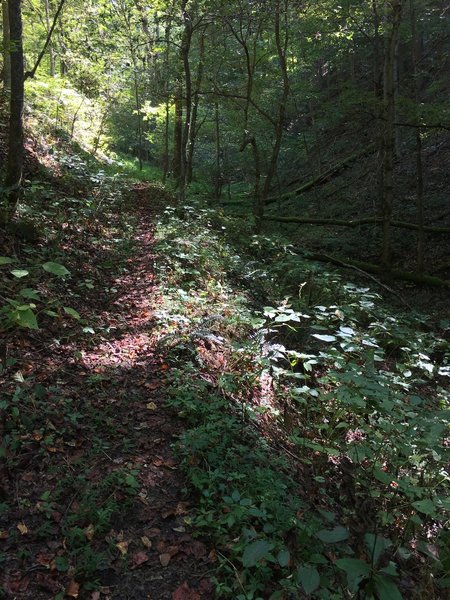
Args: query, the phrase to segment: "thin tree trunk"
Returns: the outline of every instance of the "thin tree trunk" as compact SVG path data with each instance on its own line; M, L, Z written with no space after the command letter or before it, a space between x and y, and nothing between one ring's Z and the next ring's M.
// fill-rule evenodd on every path
M395 114L396 110L395 103L395 51L397 43L402 11L402 0L393 0L390 11L385 20L391 17L391 26L386 36L385 43L383 108L384 114L383 149L383 193L382 216L383 220L382 235L383 236L381 262L384 269L389 269L391 262L391 225L394 197L394 167L395 145Z
M181 82L178 82L175 97L175 112L174 135L174 145L172 165L172 171L177 184L180 184L181 170L182 144L183 116L182 86Z
M9 137L6 175L4 183L6 206L6 221L11 220L16 210L19 199L23 168L24 139L23 128L24 88L24 64L21 4L20 0L8 0L10 36L11 84L9 126Z
M189 131L191 126L192 106L192 78L189 57L193 31L191 16L186 10L187 0L183 0L182 5L182 11L184 27L183 32L181 46L181 56L184 72L185 94L185 121L182 130L181 158L180 163L180 172L178 196L180 203L183 203L185 199L187 180L188 154L189 150Z
M8 0L2 0L2 11L3 33L3 77L4 91L9 91L11 87L11 71L10 48L10 30L8 12Z
M137 117L137 126L138 148L138 152L139 168L141 172L143 168L143 133L142 118L140 102L139 83L137 73L137 66L135 58L133 57L134 88L135 98L135 102Z
M169 167L169 141L170 119L170 83L169 72L170 50L171 19L170 18L165 27L165 43L166 45L165 50L164 67L166 83L165 92L165 113L164 136L162 164L163 173L161 182L166 183Z
M220 199L222 191L222 185L223 185L221 169L221 148L220 125L220 120L219 103L216 98L214 105L214 115L216 151L215 162L215 174L214 197L217 202Z
M261 194L256 208L255 217L256 229L258 233L260 232L264 215L265 205L266 201L269 196L273 179L277 171L278 161L281 146L285 116L290 89L286 58L288 42L287 14L288 4L288 0L285 0L284 5L285 25L283 29L285 37L283 41L281 39L281 2L278 0L275 11L275 37L279 66L281 73L283 84L283 88L281 97L279 101L278 113L278 117L275 128L275 140L272 151L268 169Z
M204 64L205 40L206 26L202 31L200 38L199 49L199 60L192 105L191 118L190 119L186 153L187 157L187 162L186 183L189 184L192 182L193 174L193 161L197 129L197 120L201 86L203 78Z
M425 238L424 223L424 189L423 170L421 129L418 126L415 130L416 142L416 184L417 194L416 198L418 231L417 254L417 269L419 273L423 273L424 269ZM419 126L419 108L421 100L421 82L419 78L418 65L421 57L420 48L417 31L417 17L415 7L414 0L410 0L410 8L412 39L412 48L413 76L416 108L415 123Z
M53 44L50 42L48 47L49 53L50 68L49 70L51 78L55 76L55 56ZM50 17L50 4L49 0L44 0L45 10L45 15L47 31L47 36L49 33L51 28Z

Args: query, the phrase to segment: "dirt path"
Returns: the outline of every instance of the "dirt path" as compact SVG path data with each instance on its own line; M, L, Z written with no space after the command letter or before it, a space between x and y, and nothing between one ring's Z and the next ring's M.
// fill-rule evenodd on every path
M50 352L39 344L37 338L26 351L26 361L37 381L72 403L70 416L47 418L46 431L35 436L34 445L40 444L48 429L59 430L52 446L23 457L11 479L11 486L15 486L15 503L6 516L0 515L1 551L6 552L5 570L0 579L7 598L63 598L133 600L198 600L215 597L209 577L213 568L213 553L200 541L194 539L188 524L191 503L183 490L185 484L171 447L182 426L164 405L164 374L167 367L155 351L155 339L152 333L155 308L159 302L153 267L153 237L150 212L141 206L134 254L123 276L105 286L105 296L96 298L96 306L105 306L100 318L105 332L104 341L96 348L87 348L77 344ZM102 522L101 510L111 505L111 496L117 507L109 521ZM84 536L78 553L76 541L69 539L77 528ZM136 190L141 205L145 203L145 187ZM76 478L84 480L81 487L71 489ZM82 577L77 575L83 560L87 563ZM26 532L18 536L17 527L25 524ZM88 577L89 563L99 562ZM42 494L50 490L49 498L44 502ZM117 483L117 472L125 482ZM65 476L69 483L60 485ZM55 503L50 503L55 489ZM86 309L91 300L85 298Z

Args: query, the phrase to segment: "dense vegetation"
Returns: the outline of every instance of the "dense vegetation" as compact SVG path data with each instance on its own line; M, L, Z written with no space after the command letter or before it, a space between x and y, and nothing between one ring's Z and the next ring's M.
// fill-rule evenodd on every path
M2 0L3 59L0 140L2 167L0 238L0 598L82 598L287 600L296 598L445 599L450 589L449 273L449 8L436 0L364 0L303 2L299 0L160 0L149 4L140 0Z

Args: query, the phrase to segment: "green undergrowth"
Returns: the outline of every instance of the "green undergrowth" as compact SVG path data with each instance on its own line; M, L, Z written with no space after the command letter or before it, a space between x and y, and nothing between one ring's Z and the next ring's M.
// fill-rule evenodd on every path
M159 311L160 351L169 359L169 403L186 421L187 427L177 446L189 483L198 492L199 503L194 522L199 534L211 538L218 552L217 595L242 600L310 597L327 599L350 598L394 599L445 598L450 584L448 466L450 457L448 378L449 374L448 321L390 307L380 293L306 260L281 239L251 236L242 223L195 205L182 211L168 209L157 224L158 266L164 301Z
M133 464L122 461L113 464L109 452L128 453L131 442L126 435L116 438L117 408L108 402L112 391L106 386L111 377L94 372L80 375L76 367L83 354L109 338L113 333L104 314L117 292L114 282L128 268L133 249L136 218L129 201L131 181L124 180L122 175L108 174L97 164L86 161L82 155L69 154L57 147L52 164L57 174L42 173L27 182L14 229L7 231L0 255L0 278L2 290L0 300L0 471L7 479L0 478L0 532L9 552L0 552L0 571L26 570L38 560L61 582L75 579L86 590L98 589L102 581L102 572L119 556L112 528L132 510L139 486ZM46 543L56 551L41 556ZM55 598L63 598L66 594L55 592Z

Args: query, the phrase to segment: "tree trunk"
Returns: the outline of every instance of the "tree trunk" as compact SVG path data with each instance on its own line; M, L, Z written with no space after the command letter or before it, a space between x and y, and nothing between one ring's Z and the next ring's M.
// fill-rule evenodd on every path
M202 31L199 46L199 60L193 98L191 117L189 125L189 130L187 144L187 162L186 183L189 184L192 182L193 174L193 161L195 144L197 132L197 123L198 109L201 87L203 78L204 64L205 38L206 26Z
M170 83L169 72L170 50L171 19L170 18L165 27L165 45L164 67L166 83L165 86L165 112L164 137L162 163L163 174L162 177L162 182L166 183L169 167L169 139L170 117Z
M391 27L387 31L385 42L383 105L384 119L383 144L383 199L382 208L383 226L382 237L383 235L381 262L384 269L389 269L391 261L391 223L394 199L394 167L395 145L395 114L396 110L395 101L395 55L401 18L403 0L393 0L390 11L386 16L386 20L391 22Z
M179 202L183 203L185 199L187 181L188 165L188 156L190 149L190 134L192 111L192 77L189 57L193 31L191 15L186 11L187 0L183 0L182 5L182 11L184 27L181 44L181 57L183 66L184 74L185 102L185 121L182 130L181 156L180 163L180 171L178 195Z
M10 35L8 11L8 0L2 0L2 10L3 32L3 77L4 91L9 91L11 87L11 72L10 49Z
M281 146L285 116L290 89L286 58L288 42L287 12L288 6L288 0L284 1L284 11L285 21L283 29L285 38L281 40L281 2L278 0L275 10L275 39L279 66L283 83L282 94L279 101L278 116L275 126L275 139L263 188L256 207L255 218L256 232L260 232L264 215L265 205L271 189L273 179L277 171L278 161Z
M174 135L174 144L172 166L173 175L178 185L180 180L181 174L182 141L183 117L182 85L180 81L177 85L175 96L175 112Z
M50 63L49 72L51 77L55 77L55 56L53 44L50 42L48 47L49 53L49 59ZM45 17L46 21L47 33L49 36L51 26L50 17L50 4L49 0L44 0L45 8Z
M24 139L23 132L24 86L24 62L21 5L21 0L8 0L10 36L11 84L9 126L9 137L6 175L4 183L5 205L5 211L6 221L10 221L16 210L19 199L23 168Z
M214 192L214 197L217 202L220 199L222 191L223 182L222 178L221 159L221 148L220 125L220 118L219 103L216 98L214 105L214 114L215 136L215 147L216 151L215 156L215 169Z
M423 171L421 130L419 126L415 129L416 143L416 190L417 222L419 226L418 232L417 255L417 269L419 273L423 273L424 267L425 238L424 223L424 190ZM418 66L421 56L420 47L417 32L417 16L416 14L414 0L410 0L410 8L412 39L412 55L414 88L416 107L415 124L419 125L419 108L421 100L421 82L419 78Z

